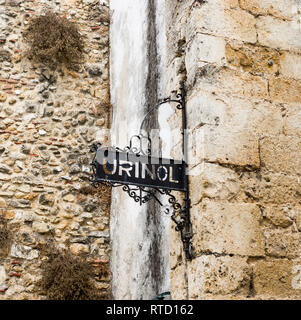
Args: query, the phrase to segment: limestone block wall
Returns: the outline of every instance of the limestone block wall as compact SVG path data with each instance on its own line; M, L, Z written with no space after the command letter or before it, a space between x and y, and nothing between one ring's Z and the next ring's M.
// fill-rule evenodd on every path
M188 91L188 121L190 145L189 154L191 172L190 183L192 205L193 241L195 258L190 262L185 262L178 235L171 230L170 252L172 295L174 299L301 299L301 228L300 191L301 151L300 147L301 77L301 28L298 22L300 17L299 2L294 0L221 0L193 1L167 0L168 71L169 91L177 87L181 79L185 79ZM170 119L171 128L178 132L179 119L173 115ZM176 156L180 141L176 139L174 143Z
M109 11L107 2L95 0L73 0L39 1L4 0L0 2L0 177L0 213L6 220L13 235L12 243L8 252L0 247L0 299L44 299L36 293L35 285L41 276L40 267L42 260L39 249L40 244L54 243L57 247L69 249L74 255L84 255L96 269L95 280L99 290L110 291L110 276L97 276L97 267L108 265L110 252L109 245L109 216L110 190L104 189L97 193L90 188L87 179L91 157L89 147L94 141L105 142L110 138L105 131L110 125L109 68ZM25 56L26 47L22 35L31 17L44 12L48 7L61 15L78 23L85 40L85 63L77 70L72 70L62 67L54 71L28 60Z

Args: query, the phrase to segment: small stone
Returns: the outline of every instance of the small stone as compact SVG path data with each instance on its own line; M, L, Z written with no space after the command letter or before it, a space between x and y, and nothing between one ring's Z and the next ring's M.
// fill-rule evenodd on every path
M77 126L78 124L78 122L75 118L74 121L73 119L71 123L72 125L73 126Z
M49 206L53 206L54 202L54 196L50 194L41 194L39 198L39 203L43 205Z
M11 255L12 257L21 258L29 260L34 260L32 259L38 258L39 254L38 250L34 250L31 248L32 247L19 245L15 243L11 245Z
M9 175L4 174L0 174L0 180L4 181L8 181L12 179L11 178Z
M53 115L54 111L54 108L52 107L49 107L45 108L45 114L44 112L45 116L49 117Z
M84 253L89 253L89 249L88 245L80 244L79 244L75 243L77 244L73 244L70 246L70 250L73 254L78 255Z
M105 124L105 122L104 118L100 118L102 119L98 119L96 122L96 126L101 127Z
M8 166L1 164L0 165L0 172L7 174L8 174L12 171L11 170Z
M71 177L67 176L61 176L61 179L68 181L71 181L73 179Z
M71 77L75 78L79 78L79 74L74 71L70 71L70 69L68 72Z
M31 202L28 200L22 199L18 200L20 201L12 200L9 202L9 206L16 208L31 208Z
M87 121L86 116L87 115L83 114L79 116L78 119L79 124L83 125L86 121Z
M102 71L102 67L98 65L91 65L88 70L88 72L90 75L91 76L101 76L103 72Z
M8 101L8 102L10 105L15 104L17 100L13 98Z
M63 124L66 129L68 129L72 126L71 125L70 121L65 121Z
M0 95L0 102L2 102L6 101L7 97L7 94L5 92L1 92Z
M5 208L6 206L6 201L4 199L0 199L0 208Z
M6 107L3 109L4 111L7 115L12 115L14 112L12 108L10 107Z
M28 105L26 108L26 112L29 113L35 113L36 111L36 106L34 105Z
M108 238L109 238L110 234L109 235L109 231L92 231L94 232L90 232L88 235L88 237L103 238L103 237Z
M42 136L46 135L48 133L44 130L39 130L39 135Z
M58 168L54 168L52 172L54 173L52 174L57 174L61 172L62 170L62 168L60 167L56 167Z
M26 222L33 222L35 218L33 214L29 213L23 213L23 221Z
M11 220L14 219L15 215L15 212L13 211L6 211L5 214L5 219Z
M89 242L88 238L84 237L77 237L71 240L72 243L78 243L87 244Z
M31 150L31 145L27 144L25 144L21 146L21 152L25 154L30 154Z
M75 164L71 166L70 169L70 174L75 174L81 172L81 170L79 166L80 165Z
M0 266L0 286L3 286L7 278L6 271L4 266Z
M33 230L41 234L43 234L47 233L52 229L44 222L42 222L34 221L32 225Z
M30 193L31 189L29 185L23 185L19 187L18 186L17 190L24 193Z
M74 202L75 198L74 195L70 194L66 196L62 199L65 201L70 202Z

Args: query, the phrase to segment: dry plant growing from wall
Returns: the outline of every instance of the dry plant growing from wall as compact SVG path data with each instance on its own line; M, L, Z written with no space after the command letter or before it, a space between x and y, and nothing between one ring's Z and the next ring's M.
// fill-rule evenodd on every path
M11 245L12 241L12 233L10 229L8 228L7 221L4 217L0 216L0 256L3 255L7 255Z
M42 255L47 258L42 263L41 267L42 271L42 278L36 285L38 290L45 295L48 300L105 300L110 298L109 294L101 292L96 286L93 280L94 274L93 269L87 260L82 257L75 256L66 250L60 250L52 245L51 246L43 247L41 250ZM106 268L100 269L102 273L109 272Z
M60 64L63 64L70 68L83 62L84 46L84 41L77 24L51 11L47 11L44 15L40 15L32 18L27 29L24 33L24 37L30 47L28 53L28 57L33 59L34 61L42 63L49 66L54 67Z

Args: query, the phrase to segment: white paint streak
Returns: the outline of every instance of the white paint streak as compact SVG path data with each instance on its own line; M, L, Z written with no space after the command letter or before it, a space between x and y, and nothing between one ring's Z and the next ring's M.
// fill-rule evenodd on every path
M116 188L112 192L111 217L111 236L112 242L111 265L113 275L112 286L114 299L151 299L158 293L169 290L169 264L168 233L169 219L162 214L164 221L156 228L148 224L146 204L141 207L120 188ZM119 147L127 146L132 135L137 134L146 109L146 84L148 72L147 41L148 22L147 18L148 0L110 0L110 6L112 13L112 19L110 32L111 46L110 62L111 66L111 98L113 106L113 120L111 134L112 144ZM164 257L161 268L167 277L159 285L151 272L153 261L149 254L153 245L153 235L157 232L161 233L160 244ZM159 70L165 70L165 42L164 5L162 1L156 0L159 8L157 18L159 62ZM161 72L159 83L159 94L165 97L165 83L164 72ZM163 125L167 125L166 119L162 116ZM155 291L155 286L159 287L160 292ZM166 116L166 112L162 113Z

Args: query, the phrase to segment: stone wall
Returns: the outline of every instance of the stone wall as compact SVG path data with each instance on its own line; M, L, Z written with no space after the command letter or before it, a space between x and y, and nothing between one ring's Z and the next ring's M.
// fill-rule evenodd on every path
M42 260L38 245L52 243L58 247L68 249L75 255L84 255L96 269L95 280L98 288L103 291L110 291L110 276L97 276L97 268L108 264L110 251L109 246L109 213L110 191L104 188L97 193L88 186L87 177L91 155L88 147L96 140L104 143L109 139L105 131L110 126L109 68L109 10L106 2L95 0L70 0L40 1L2 0L0 4L1 13L0 18L0 142L0 204L1 216L5 218L13 235L12 243L7 254L5 248L0 248L0 299L44 299L37 293L35 285L41 276L40 267ZM67 18L77 22L85 40L85 63L76 71L62 67L55 71L28 60L25 55L26 47L22 35L32 16L42 13L46 8L51 8Z
M177 87L181 79L185 79L188 91L188 121L190 145L189 156L191 172L190 183L192 206L193 242L195 258L190 262L185 262L178 235L172 230L170 245L172 295L174 299L300 299L301 243L300 177L301 165L300 158L301 66L301 28L299 24L298 0L273 1L269 0L223 0L193 1L167 0L168 71L169 91ZM178 132L179 117L171 116L170 121L171 127ZM179 148L180 140L175 139L175 150Z

